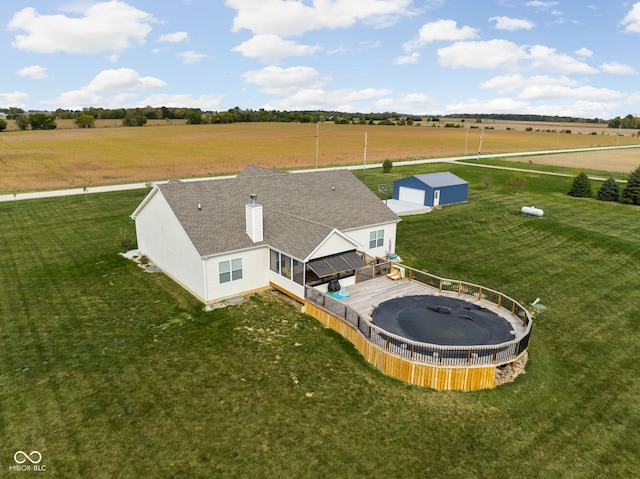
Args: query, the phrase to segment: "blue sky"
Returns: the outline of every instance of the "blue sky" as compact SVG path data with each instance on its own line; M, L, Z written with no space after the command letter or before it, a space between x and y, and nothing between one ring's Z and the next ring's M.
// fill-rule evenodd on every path
M392 111L415 114L508 113L571 116L607 119L631 113L640 117L640 1L596 0L127 0L100 1L4 0L0 15L0 106L40 110L150 106L198 107L208 111L233 108L373 112Z

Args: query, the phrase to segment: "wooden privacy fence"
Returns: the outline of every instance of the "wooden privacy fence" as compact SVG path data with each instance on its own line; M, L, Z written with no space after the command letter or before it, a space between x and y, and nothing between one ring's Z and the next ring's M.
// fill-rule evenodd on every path
M495 345L461 346L444 346L414 341L391 333L379 327L344 303L311 287L306 286L305 301L307 312L354 343L367 360L386 373L410 383L442 389L463 390L493 388L496 368L514 362L524 354L528 348L532 326L531 314L518 302L499 292L474 284L443 278L403 265L407 278L438 289L441 294L452 296L465 296L493 303L521 321L524 328L523 332L510 341ZM388 273L390 263L376 258L371 265L358 271L355 281L359 282Z

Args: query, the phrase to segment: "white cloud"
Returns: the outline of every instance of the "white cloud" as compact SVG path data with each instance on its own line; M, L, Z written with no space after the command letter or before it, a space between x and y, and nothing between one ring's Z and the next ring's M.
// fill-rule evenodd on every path
M467 26L458 28L456 20L440 20L425 24L421 27L418 34L418 38L407 42L402 47L407 51L418 49L431 42L444 41L458 41L474 39L478 37L477 29Z
M258 58L264 63L278 63L282 58L293 56L307 56L315 53L321 48L317 45L315 46L303 45L293 41L285 40L280 36L272 34L259 34L248 40L233 48L232 51L240 52L243 56L251 58Z
M413 52L409 54L404 56L400 56L395 59L394 59L393 63L397 65L412 64L413 64L417 63L420 57L421 56L419 52Z
M128 101L137 96L139 92L156 88L162 88L167 86L166 82L153 77L142 77L136 71L131 69L122 68L102 71L97 75L86 85L78 89L61 93L57 98L41 102L47 105L53 105L57 108L80 109L90 106L101 106L109 108L120 108L126 105ZM102 94L111 92L115 93L110 97L106 97Z
M373 111L367 103L388 95L392 92L388 89L379 89L370 88L361 90L349 89L340 89L327 91L320 89L306 89L298 91L294 94L288 97L273 101L263 107L269 110L273 109L289 111L296 110L334 110L348 112L364 111L368 110Z
M524 100L562 99L572 99L604 102L604 101L624 98L627 94L606 88L597 88L589 86L582 86L574 88L558 85L532 85L526 87L517 97Z
M424 114L433 111L437 101L434 98L424 94L416 93L412 93L396 98L385 98L375 101L373 105L376 111L394 111L399 113L418 114Z
M625 32L630 33L640 33L640 2L636 2L621 22L622 25L625 26Z
M452 103L446 106L444 110L445 113L523 113L527 107L527 103L514 100L511 98L494 98L496 99L486 100L470 99L463 101Z
M617 102L605 102L581 100L570 103L551 103L540 105L534 105L524 101L520 101L505 97L487 100L471 99L452 103L446 106L443 113L453 114L458 113L506 113L547 115L556 116L569 116L589 118L610 118L613 116L612 112L621 105Z
M521 47L512 42L505 40L495 39L497 40L469 42L459 42L447 47L440 48L438 51L438 61L440 65L455 68L461 67L490 69L514 63L528 56L525 50Z
M200 108L204 110L218 111L222 109L222 102L225 96L222 94L210 94L195 96L188 94L153 94L134 102L136 106L156 105L161 106L180 108L184 107L189 108Z
M114 0L91 5L84 10L81 17L70 17L63 15L41 15L34 8L28 7L17 12L8 24L8 30L20 30L27 33L16 35L12 44L15 48L42 53L54 53L58 52L79 53L119 52L135 46L144 44L147 35L151 30L150 24L156 21L152 15L131 6L123 2Z
M249 71L243 74L245 81L260 86L262 91L268 94L277 95L285 95L292 94L300 90L318 89L325 85L332 78L322 77L316 69L311 67L299 66L288 68L282 68L275 66L270 66L259 70Z
M496 16L489 19L491 21L495 21L496 23L495 28L499 30L513 31L522 30L531 30L535 25L534 23L528 20L524 19L514 18L503 16Z
M43 105L52 105L57 108L70 109L81 109L85 107L98 105L108 107L103 97L94 92L87 89L80 89L66 92L53 99L43 101ZM118 106L122 108L122 104Z
M556 53L556 49L540 45L536 45L530 48L530 52L534 67L547 69L565 74L592 74L599 73L597 69L568 55Z
M26 106L23 102L30 98L28 94L24 92L15 91L10 93L0 93L0 107L4 108L15 107L23 108Z
M183 41L188 40L188 36L187 32L173 32L175 33L163 34L158 38L158 42L174 43L178 43Z
M43 79L47 78L47 69L38 65L34 65L19 69L16 73L22 77L29 77L35 79Z
M587 48L584 48L584 47L580 49L575 51L575 54L583 58L589 58L593 56L593 52Z
M94 77L92 81L81 90L93 92L145 90L165 87L168 84L162 80L152 77L141 77L135 70L125 68L104 70Z
M365 6L361 0L314 1L312 5L306 5L300 1L278 0L226 0L226 5L238 12L233 21L233 31L248 30L255 34L275 34L283 37L300 35L306 32L315 30L345 28L360 22L376 26L387 26L395 22L396 18L413 14L411 8L413 4L412 0L368 0Z
M600 66L601 70L606 73L618 75L631 75L636 74L635 69L629 65L617 63L618 62L613 62L609 63L605 63Z
M503 75L497 76L480 84L478 88L494 90L500 94L512 93L529 87L546 86L562 86L566 87L577 86L578 82L565 76L556 78L544 75L526 77L520 74L512 74L510 75Z
M552 1L544 1L534 0L526 3L525 5L529 7L540 8L546 9L558 5L558 2Z
M194 64L207 57L207 55L196 51L190 50L175 55L182 59L183 63L188 64Z
M110 55L106 57L109 62L114 63L118 62L119 58L120 58L118 54L113 53L113 54Z
M497 76L480 84L478 88L495 90L498 94L514 94L519 100L536 101L552 99L571 99L603 102L623 98L627 94L606 88L597 88L590 86L582 86L576 81L564 76L556 78L544 75L526 77L520 74L509 75Z

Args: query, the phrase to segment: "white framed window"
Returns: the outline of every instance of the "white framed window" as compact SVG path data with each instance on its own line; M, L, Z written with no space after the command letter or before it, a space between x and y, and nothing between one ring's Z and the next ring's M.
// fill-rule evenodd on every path
M242 266L242 258L235 259L219 262L219 274L220 284L228 282L242 279L243 275Z
M384 244L384 230L382 229L370 232L370 237L369 248L372 249L379 247L382 247Z

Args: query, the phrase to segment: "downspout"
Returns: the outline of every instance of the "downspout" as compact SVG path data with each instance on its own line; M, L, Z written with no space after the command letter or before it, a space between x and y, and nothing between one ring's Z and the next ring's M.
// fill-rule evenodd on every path
M208 293L208 282L207 273L206 262L206 258L202 258L203 272L203 287L204 285L203 298L205 302L209 302Z

